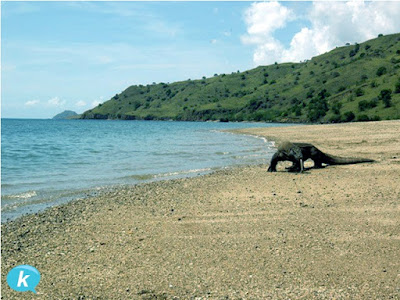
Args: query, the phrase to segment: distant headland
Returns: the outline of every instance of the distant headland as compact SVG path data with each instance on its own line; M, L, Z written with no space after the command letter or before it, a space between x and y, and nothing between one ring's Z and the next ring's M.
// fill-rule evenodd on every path
M79 115L75 112L70 110L66 110L54 116L52 119L56 120L56 119L60 120L61 119L70 119Z

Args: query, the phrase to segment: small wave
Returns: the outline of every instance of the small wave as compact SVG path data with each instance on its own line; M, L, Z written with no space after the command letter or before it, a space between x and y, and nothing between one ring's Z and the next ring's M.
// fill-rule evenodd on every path
M264 154L253 154L249 155L237 155L231 156L235 159L245 159L249 158L264 157Z
M186 151L177 151L175 152L152 152L151 154L155 156L179 156L183 157L184 156L188 157L193 155L193 153Z
M230 154L230 152L215 152L216 155L225 155Z
M18 194L6 195L2 196L3 199L28 199L37 196L37 195L36 191L30 191L26 192Z
M101 153L101 151L99 150L91 149L87 151L90 153L95 153L93 154Z
M270 142L266 137L254 134L241 134L241 135L254 138L259 139L260 139L265 143L271 143L274 147L275 142L271 140ZM235 134L237 133L227 131L226 133Z
M34 153L27 153L29 154L25 154L20 158L24 159L28 159L38 158L42 157L38 154Z
M257 135L251 134L244 134L242 135L247 136L255 138L260 139L265 143L275 143L272 141L267 141L269 140L265 137Z
M15 186L13 184L1 183L1 187L3 188Z
M255 136L258 138L262 140L263 140L264 143L267 143L268 142L267 138L260 136Z
M224 131L216 129L209 129L211 130L207 130L207 131L215 133L225 133ZM225 132L227 133L231 133L232 132Z
M151 174L135 174L133 175L125 176L120 179L128 179L143 180L147 180L152 179L157 175Z
M186 170L182 171L170 172L155 174L135 174L121 177L118 179L127 180L125 179L144 180L142 181L148 180L167 177L184 175L187 174L199 173L208 172L214 169L210 168L203 168L201 169L196 169Z
M212 170L212 168L205 168L201 169L195 169L182 171L172 172L158 174L154 176L155 178L164 177L174 176L187 174L196 173L207 172Z
M63 149L63 148L57 146L51 145L49 148L49 150L54 151L64 150Z

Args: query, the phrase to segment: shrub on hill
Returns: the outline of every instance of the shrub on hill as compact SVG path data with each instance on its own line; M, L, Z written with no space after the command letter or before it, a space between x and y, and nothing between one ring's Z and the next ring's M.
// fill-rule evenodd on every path
M384 102L385 108L388 108L392 106L391 100L392 98L391 93L392 95L392 91L389 89L384 89L383 91L382 89L378 98Z
M358 97L365 95L364 94L363 88L362 90L360 87L355 90L355 95Z
M400 93L400 79L399 79L395 86L394 93Z
M386 74L387 70L385 66L384 68L383 66L379 68L376 73L377 76L381 76L385 74Z
M330 96L326 89L322 89L318 96L312 99L311 100L308 106L308 110L307 117L310 122L316 122L326 115L326 113L328 110L328 104L326 98Z
M345 122L350 122L354 120L355 119L355 115L352 111L348 111L346 112L345 112L342 120Z
M372 99L371 101L363 100L358 103L358 107L359 111L363 111L376 107L378 103L378 99L374 98L376 99Z
M331 108L332 112L336 115L340 115L340 110L342 107L342 103L340 102L335 102L332 106Z
M378 116L369 117L368 115L362 114L357 117L357 121L378 121L382 119Z

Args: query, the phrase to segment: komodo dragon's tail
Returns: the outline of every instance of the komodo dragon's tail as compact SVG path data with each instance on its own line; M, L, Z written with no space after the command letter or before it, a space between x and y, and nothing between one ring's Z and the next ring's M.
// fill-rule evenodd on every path
M324 163L325 161L327 164L334 165L338 165L353 164L371 162L375 162L375 160L371 159L364 158L344 157L340 157L324 153L325 159Z

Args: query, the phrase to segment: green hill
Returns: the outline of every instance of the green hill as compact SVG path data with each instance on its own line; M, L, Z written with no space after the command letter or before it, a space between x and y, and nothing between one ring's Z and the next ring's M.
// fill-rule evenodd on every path
M79 115L75 112L70 110L66 110L54 116L52 119L70 119L78 116Z
M297 122L330 122L361 121L387 119L400 119L400 33L376 38L363 43L341 47L302 63L287 63L262 66L243 72L235 72L197 80L188 80L169 84L165 83L131 86L108 101L82 114L81 118L94 119L166 119L179 120L262 121Z

